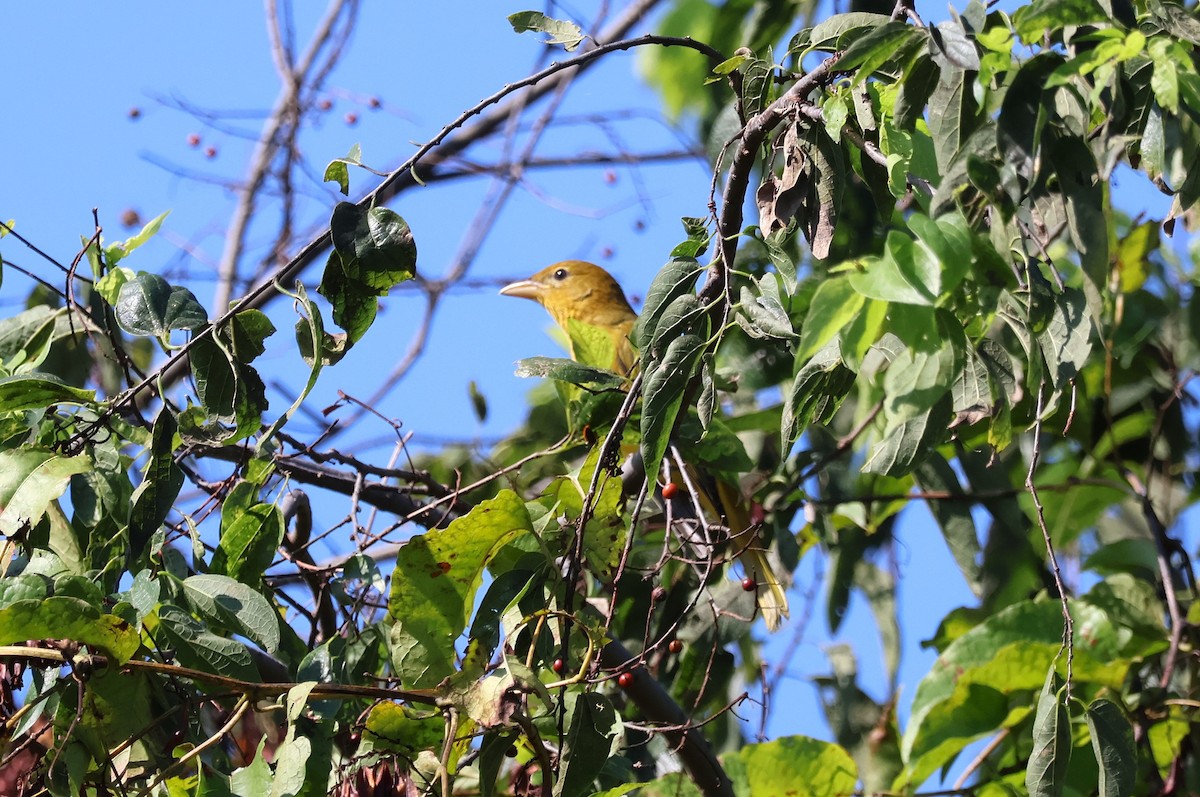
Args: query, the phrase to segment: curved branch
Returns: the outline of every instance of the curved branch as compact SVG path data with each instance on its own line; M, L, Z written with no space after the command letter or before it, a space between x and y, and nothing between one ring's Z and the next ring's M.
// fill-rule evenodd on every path
M724 60L719 52L707 45L685 37L647 35L633 39L625 39L597 46L577 56L554 64L500 90L461 114L360 200L357 205L371 207L386 202L402 191L420 184L415 168L421 163L431 171L447 159L459 154L476 142L495 131L508 117L517 103L527 104L554 90L576 70L584 69L608 53L628 50L643 46L680 46L696 50L716 62ZM222 313L214 323L198 333L148 377L132 387L115 400L112 409L101 420L135 399L153 385L161 381L164 389L187 374L187 356L193 345L229 321L235 313L248 309L260 309L278 294L277 286L288 286L331 245L331 233L327 229L302 247L291 260ZM654 0L644 0L601 35L600 39L623 35L653 4ZM461 135L446 141L452 133L493 105L498 106ZM509 103L499 104L503 99L524 88L529 91Z

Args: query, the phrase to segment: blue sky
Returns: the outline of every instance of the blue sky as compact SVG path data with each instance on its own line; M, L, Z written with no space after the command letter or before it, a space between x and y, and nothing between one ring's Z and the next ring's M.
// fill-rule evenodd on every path
M159 237L124 264L189 280L200 301L208 306L233 198L225 183L242 175L264 113L279 92L259 4L226 1L214 3L15 3L6 8L2 38L7 70L0 217L65 264L92 231L91 208L97 208L109 242L130 235L119 219L130 208L144 219L172 210ZM414 435L414 443L501 437L519 423L530 382L513 376L512 363L523 357L557 353L546 332L551 322L535 304L497 296L497 285L565 258L591 259L614 271L631 294L641 292L683 234L679 217L705 215L710 177L703 164L684 162L637 167L534 171L503 211L470 271L480 288L453 294L436 317L425 358L378 409ZM466 107L530 71L545 52L533 34L515 35L504 17L529 4L476 0L446 3L364 3L358 31L327 89L332 108L306 132L302 145L315 177L301 185L313 230L326 219L336 197L318 178L326 162L360 143L365 161L383 170L397 163ZM612 151L616 140L639 152L675 149L690 136L657 119L658 98L634 76L634 54L617 53L573 90L559 118L591 117L589 122L553 127L539 152ZM905 654L901 706L906 707L934 657L918 647L948 610L973 601L923 507L916 507L902 520L898 553ZM769 735L800 732L828 738L808 677L829 672L822 646L848 640L858 656L865 686L877 698L884 698L878 638L866 607L857 596L839 640L828 639L820 598L776 707ZM489 181L465 180L407 192L393 206L412 226L419 250L418 268L429 277L444 272L464 237ZM342 391L368 397L408 345L419 323L421 304L414 292L400 289L388 300L376 327L339 367L326 370L310 406L325 407ZM291 343L292 309L279 301L270 310L279 328L262 362L268 383L298 384L305 372ZM391 444L391 429L368 418L352 439L386 441L364 455L384 458ZM26 284L7 269L0 299L5 314L23 300ZM51 274L33 255L7 238L0 246L4 259ZM467 386L473 380L487 397L492 412L482 425L471 412ZM801 566L794 607L813 578L814 557ZM374 185L374 176L352 169L352 196ZM251 236L260 246L275 217L269 208ZM292 395L271 387L273 408L287 407ZM776 656L792 630L787 626L768 650ZM497 156L494 146L470 153L481 162ZM296 19L303 42L313 19ZM310 290L318 281L315 269L304 278ZM929 590L931 573L949 574ZM589 15L596 3L578 5ZM204 116L220 111L220 123Z

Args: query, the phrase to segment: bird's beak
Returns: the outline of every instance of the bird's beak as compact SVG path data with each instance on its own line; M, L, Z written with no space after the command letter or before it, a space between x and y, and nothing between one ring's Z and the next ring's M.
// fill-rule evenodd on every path
M543 291L544 287L541 283L530 279L526 279L511 283L501 288L499 292L501 295L518 297L537 300Z

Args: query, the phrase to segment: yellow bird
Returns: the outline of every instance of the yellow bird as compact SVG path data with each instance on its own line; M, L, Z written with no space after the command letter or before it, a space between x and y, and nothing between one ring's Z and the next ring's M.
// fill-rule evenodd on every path
M569 322L573 320L587 324L607 332L612 341L615 354L611 369L622 374L628 374L637 358L628 337L637 318L618 282L603 268L584 261L570 260L553 264L541 270L528 279L508 284L500 290L502 295L531 299L538 302L547 310L558 325L570 336Z
M585 261L569 260L550 265L527 279L508 284L500 290L502 295L531 299L541 304L570 338L570 321L581 322L605 331L611 337L615 352L612 370L625 374L632 370L637 357L628 337L637 318L618 282L603 268ZM692 484L697 486L702 509L711 516L722 515L731 528L739 560L747 578L746 584L755 590L760 611L769 630L774 631L789 612L786 591L767 560L757 534L749 522L749 514L742 506L728 506L742 492L735 486L718 482L714 497L705 493L698 478L691 478ZM728 511L720 511L723 503Z

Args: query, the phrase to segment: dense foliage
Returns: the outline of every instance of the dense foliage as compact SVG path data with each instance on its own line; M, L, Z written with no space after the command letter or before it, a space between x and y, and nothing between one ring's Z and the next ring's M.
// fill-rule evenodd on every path
M964 794L1120 794L1197 792L1196 581L1177 523L1197 498L1195 384L1200 352L1196 269L1171 237L1190 225L1200 193L1200 23L1193 10L1162 0L1037 0L1010 13L972 1L947 21L929 26L911 3L820 18L802 3L680 0L663 19L664 35L597 44L572 23L528 12L511 21L571 50L529 84L636 46L669 111L698 118L717 178L649 288L632 340L642 356L634 374L609 373L605 338L582 325L569 330L579 362L538 357L520 370L555 387L534 393L528 423L481 462L434 456L410 469L357 460L285 430L319 377L368 334L389 290L419 273L418 231L371 196L333 207L329 231L232 307L204 308L189 289L133 266L161 218L125 242L87 241L60 294L42 288L0 328L0 531L6 536L0 597L6 778L32 793L290 794L379 793L405 782L419 793L618 795L643 782L642 795L914 793L952 766ZM758 581L734 562L747 545L761 547L785 582L806 556L826 557L827 623L836 629L855 590L871 602L893 681L899 657L894 575L880 560L902 512L925 500L978 603L945 616L933 641L941 657L915 690L907 723L856 685L854 661L834 655L823 694L834 743L796 736L749 744L733 711L757 679ZM336 562L313 562L311 502L320 496L395 512L396 524ZM286 412L269 411L255 361L271 345L306 363L308 385ZM1113 204L1114 184L1148 179L1175 200L1166 218L1144 218ZM258 304L276 291L293 299L296 338L280 335ZM315 251L328 251L316 301L297 274ZM353 151L325 173L346 194L362 157ZM438 139L384 179L416 181ZM969 764L958 757L980 738L988 742ZM184 363L191 387L169 392ZM151 369L151 342L168 356Z

